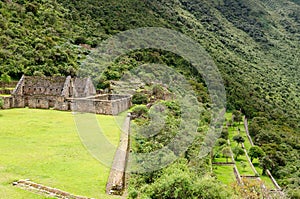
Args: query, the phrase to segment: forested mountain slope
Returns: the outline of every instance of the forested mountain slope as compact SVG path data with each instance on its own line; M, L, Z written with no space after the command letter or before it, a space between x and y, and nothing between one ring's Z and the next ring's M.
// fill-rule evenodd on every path
M34 74L55 75L74 75L85 56L89 54L90 50L82 47L78 44L88 44L95 49L103 40L118 32L139 27L153 26L170 28L181 32L191 37L202 45L212 57L222 74L226 88L228 110L241 109L246 116L254 119L250 130L254 139L265 151L272 162L270 169L282 186L294 188L299 186L300 114L300 0L213 0L105 0L84 0L80 1L44 0L29 1L25 0L15 0L11 1L0 1L0 74L7 73L14 78L18 78L24 73L30 75ZM122 64L118 63L115 68L117 72L122 73ZM106 75L105 80L117 78ZM164 52L160 52L160 57L167 57ZM104 84L100 81L99 86Z

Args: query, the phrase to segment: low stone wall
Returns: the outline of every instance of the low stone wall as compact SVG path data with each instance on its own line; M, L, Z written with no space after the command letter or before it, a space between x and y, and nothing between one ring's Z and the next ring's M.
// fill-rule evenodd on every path
M223 165L227 166L225 165L231 166L235 164L234 162L227 162L229 163L225 162L214 162L211 164L216 165Z
M130 114L128 114L125 120L122 130L122 132L119 145L115 155L110 173L107 183L106 188L106 194L122 195L123 191L125 187L125 173L127 162L128 155L129 151L129 144L130 124Z
M249 157L246 149L244 145L244 143L242 143L242 147L244 151L245 155L252 170L255 174L255 176L259 176L259 175L251 161L250 157Z
M130 108L132 104L131 103L131 96L124 96L118 96L116 100L113 96L115 95L99 95L95 97L80 98L74 99L68 99L72 111L84 112L100 114L111 115L116 115Z
M11 94L13 90L7 89L1 89L0 92L0 94L5 95L10 95ZM1 87L0 86L0 88L1 88Z
M0 82L0 88L5 88L3 87L10 88L15 88L18 82L19 81L12 81L8 83L6 83Z
M239 184L243 184L241 177L236 166L237 165L234 165L233 170L235 176L238 183Z
M247 137L252 147L253 146L254 146L252 139L249 133L248 126L247 118L245 116L244 119L244 126Z
M39 193L45 195L49 197L54 197L64 199L93 199L91 198L90 198L82 196L77 196L67 192L54 188L49 187L39 184L32 182L29 180L20 180L18 181L13 183L13 185L21 188L26 190L38 192Z
M270 178L272 182L276 188L277 190L281 191L282 189L281 188L276 181L269 170L267 168L266 172L267 174Z

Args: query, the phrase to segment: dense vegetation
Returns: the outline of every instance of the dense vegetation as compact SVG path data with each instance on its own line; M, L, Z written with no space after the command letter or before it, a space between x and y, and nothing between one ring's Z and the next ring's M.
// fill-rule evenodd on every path
M205 0L170 0L166 1L152 0L109 0L105 1L85 0L81 1L43 0L30 1L24 0L0 1L0 74L7 74L16 80L23 74L34 75L75 75L80 63L89 53L92 48L96 48L102 41L110 36L121 31L138 27L153 26L167 27L181 32L191 37L202 45L212 57L222 74L227 92L227 110L240 110L251 119L250 130L256 144L262 148L266 154L266 163L270 162L268 167L283 187L288 187L299 190L299 166L300 98L299 94L300 88L299 76L300 72L300 0L282 0L278 1L258 0L217 0L213 1ZM139 64L149 62L164 63L175 68L187 77L198 76L186 67L189 64L172 54L157 50L149 50L125 55L115 63L99 77L94 76L99 88L109 87L108 80L120 78L126 70L130 70ZM199 78L190 78L191 83L195 89L199 91L198 101L209 102L204 82ZM139 103L146 103L143 97L137 95ZM159 190L155 182L151 189ZM187 175L186 183L190 183ZM162 179L165 174L160 174Z

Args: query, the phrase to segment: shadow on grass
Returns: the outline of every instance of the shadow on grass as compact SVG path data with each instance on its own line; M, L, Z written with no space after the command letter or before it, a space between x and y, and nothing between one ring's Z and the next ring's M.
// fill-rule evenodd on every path
M254 167L259 167L260 166L259 163L255 162L257 163L252 163Z

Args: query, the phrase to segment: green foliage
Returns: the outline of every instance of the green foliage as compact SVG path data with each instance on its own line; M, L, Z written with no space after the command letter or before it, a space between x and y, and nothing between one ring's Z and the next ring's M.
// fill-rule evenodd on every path
M132 97L132 103L135 104L146 104L148 102L148 98L146 94L142 93L135 93Z
M237 141L237 144L240 144L245 142L245 140L243 136L239 135L235 135L234 137L233 135L233 139L236 143Z
M225 157L226 158L226 162L228 162L228 158L232 157L231 156L231 150L229 146L228 147L224 147L222 150L222 154L224 158Z
M217 141L217 146L221 146L229 144L226 142L228 141L222 138L219 138Z
M242 117L242 113L240 111L236 110L235 109L232 113L234 118L234 121L240 123L241 122L243 118Z
M155 84L152 88L152 95L156 96L158 99L162 99L164 94L164 90L162 86L157 84Z
M150 185L144 188L145 193L142 194L142 198L173 198L171 199L180 198L217 198L221 199L226 198L232 198L232 193L230 193L226 187L222 185L213 178L208 176L202 177L195 176L185 164L177 163L163 170L162 174L159 179Z
M270 158L269 156L265 156L261 158L260 163L263 170L262 171L262 175L266 175L266 171L267 169L272 170L273 166L274 168L274 163Z
M260 146L274 163L272 167L274 176L282 179L282 184L285 186L299 179L297 162L300 148L299 141L300 117L299 76L300 72L299 65L299 23L299 0L284 0L271 4L267 1L236 1L232 0L220 1L213 1L205 0L201 1L175 0L166 1L154 0L150 1L126 0L120 0L94 1L90 0L74 1L53 0L45 1L16 0L11 3L0 1L0 74L7 74L14 79L20 78L22 74L31 75L35 74L46 75L75 75L81 62L90 51L89 47L95 48L105 39L121 31L139 27L165 27L180 31L202 45L204 49L208 52L218 67L223 77L227 95L227 110L241 110L249 119L253 118L248 129L256 144ZM144 63L153 63L166 64L185 76L197 94L198 101L209 107L209 94L201 76L186 60L171 53L153 49L133 52L118 59L101 74L89 71L98 88L105 89L110 88L109 80L116 80L123 76L125 72ZM169 115L169 123L172 128L166 130L165 134L173 135L176 130L176 125L171 125L173 119L180 115L180 111L176 110L173 116ZM209 117L205 112L203 119L209 123ZM277 154L270 149L270 145L278 150ZM88 44L88 50L78 44ZM226 134L221 134L222 138L227 139Z
M248 153L249 157L250 157L251 161L252 162L254 158L263 158L261 157L265 156L265 154L263 150L258 146L253 146L249 149Z
M256 117L252 119L250 124L249 125L249 134L254 137L256 134L260 134L259 133L262 129L267 127L269 122L268 122L267 118L263 117Z
M147 117L148 109L146 105L138 105L134 106L131 110L132 116L134 118Z
M228 132L228 128L223 128L221 133L220 138L222 138L226 140L228 140L229 133Z
M0 82L2 82L6 84L11 82L11 78L8 74L4 73L3 73L0 78Z
M237 146L233 148L233 152L235 155L235 160L238 160L238 158L240 155L244 155L245 153L245 152L241 147Z

